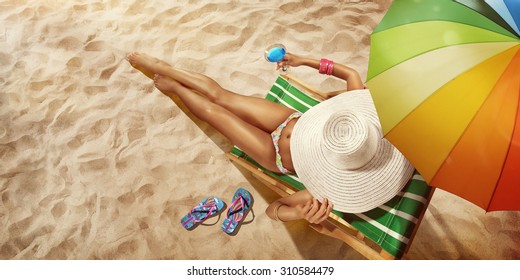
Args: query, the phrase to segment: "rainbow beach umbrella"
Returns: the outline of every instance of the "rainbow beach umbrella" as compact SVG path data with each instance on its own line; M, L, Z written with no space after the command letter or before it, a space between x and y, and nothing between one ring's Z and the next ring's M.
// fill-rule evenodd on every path
M371 49L367 83L373 97L385 136L408 158L429 184L457 195L488 211L501 210L520 210L520 40L518 28L520 24L520 0L463 0L459 1L443 0L395 0L385 16L371 36Z

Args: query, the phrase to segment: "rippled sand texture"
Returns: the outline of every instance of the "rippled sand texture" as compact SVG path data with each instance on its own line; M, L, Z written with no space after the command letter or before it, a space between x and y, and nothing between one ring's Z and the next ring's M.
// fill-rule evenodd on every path
M264 48L273 43L283 42L290 51L319 58L324 57L356 67L365 77L368 61L370 33L384 15L389 3L342 1L257 1L154 1L0 1L0 259L356 259L362 257L340 242L317 234L301 222L282 224L270 221L262 211L277 196L266 190L250 186L260 185L227 160L224 154L230 147L229 142L205 124L187 115L169 99L158 92L149 80L129 66L124 58L127 51L138 50L163 58L175 66L207 74L229 89L248 95L263 96L277 75L272 64L265 62L262 57ZM519 213L485 213L451 196L438 191L410 252L410 258L441 259L476 258L519 259L520 249ZM222 219L211 226L201 226L189 233L180 226L179 220L193 206L209 195L217 195L229 204L233 192L241 186L249 189L255 198L253 222L242 226L237 236L228 236L219 229ZM297 69L292 72L324 90L337 89L341 84L310 71Z

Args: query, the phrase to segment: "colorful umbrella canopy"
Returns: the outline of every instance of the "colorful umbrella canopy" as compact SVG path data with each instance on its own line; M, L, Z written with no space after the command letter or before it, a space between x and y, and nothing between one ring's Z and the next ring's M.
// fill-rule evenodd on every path
M459 1L443 0L395 0L382 21L371 35L371 50L367 81L376 106L385 136L408 158L429 184L460 196L489 211L500 210L520 210L520 40L518 28L520 24L520 0L463 0Z

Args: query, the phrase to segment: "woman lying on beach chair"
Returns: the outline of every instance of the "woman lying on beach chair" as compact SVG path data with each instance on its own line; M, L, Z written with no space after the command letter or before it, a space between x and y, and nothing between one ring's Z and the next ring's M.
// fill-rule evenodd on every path
M396 195L409 180L414 170L405 158L387 141L382 137L379 121L369 93L365 88L358 72L351 68L325 59L317 60L288 53L277 67L288 66L292 67L305 66L315 68L322 74L332 75L346 82L345 93L328 96L328 100L324 101L302 114L292 109L264 99L240 95L225 89L212 79L204 75L177 69L158 59L141 53L134 52L128 55L129 63L143 72L153 73L155 86L167 96L176 95L194 115L212 126L263 167L276 173L297 174L307 188L272 203L265 211L271 219L283 221L302 219L318 224L327 219L332 208L344 212L358 213L367 211L384 203Z

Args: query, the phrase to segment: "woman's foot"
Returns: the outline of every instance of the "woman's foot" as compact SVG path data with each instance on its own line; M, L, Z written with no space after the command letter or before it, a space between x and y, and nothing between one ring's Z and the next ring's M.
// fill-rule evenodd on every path
M171 66L167 63L147 54L138 52L133 52L127 55L127 59L132 66L144 74L151 79L154 79L154 74L159 73L165 72Z
M141 68L143 67L147 69L152 70L159 60L156 58L143 53L135 52L133 52L127 55L127 59L133 67L137 67Z
M170 77L157 74L155 74L154 77L154 81L155 87L164 93L173 93L182 85L178 82L171 78Z

